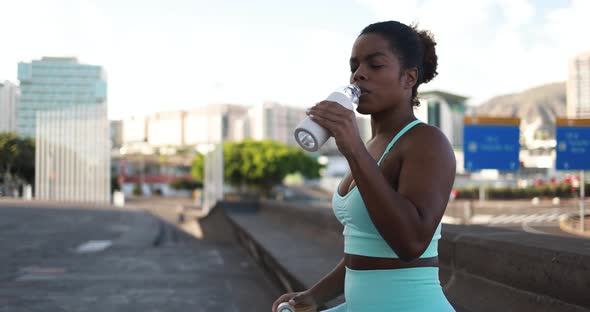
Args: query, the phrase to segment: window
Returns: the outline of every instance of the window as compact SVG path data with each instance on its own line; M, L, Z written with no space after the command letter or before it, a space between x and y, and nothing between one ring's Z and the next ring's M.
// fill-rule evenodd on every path
M440 107L441 103L437 101L429 101L428 104L428 124L435 126L440 128Z

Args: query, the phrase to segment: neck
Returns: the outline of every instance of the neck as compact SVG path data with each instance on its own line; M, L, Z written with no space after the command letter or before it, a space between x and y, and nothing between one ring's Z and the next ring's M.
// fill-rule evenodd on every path
M409 123L417 119L414 114L413 106L408 105L404 105L405 107L398 106L395 108L385 112L380 112L371 116L372 135L373 139L378 138L386 138L388 139L400 131L405 126Z

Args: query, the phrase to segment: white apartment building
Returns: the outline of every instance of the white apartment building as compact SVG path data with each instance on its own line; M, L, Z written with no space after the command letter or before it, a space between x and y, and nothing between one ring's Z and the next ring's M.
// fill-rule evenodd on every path
M587 51L578 55L571 60L570 59L569 65L567 85L567 114L569 118L590 118L590 51Z
M267 139L282 142L286 144L294 146L297 144L295 140L293 132L296 127L306 116L304 108L288 106L275 102L267 102L251 107L248 112L247 128L246 126L247 137L258 140Z
M19 89L17 85L8 81L0 81L0 132L17 132L17 105Z
M294 129L306 116L304 108L288 106L273 102L268 102L257 105L249 106L226 104L215 104L184 110L156 113L146 116L137 116L126 118L122 121L123 137L124 145L129 147L134 143L145 142L154 147L177 146L198 146L217 143L223 141L241 141L245 139L266 140L278 141L293 146L297 146L294 136ZM357 121L363 140L368 140L371 135L369 116L359 116ZM336 147L332 139L327 142L321 151L331 153L337 153Z
M212 144L222 141L240 141L248 137L245 128L248 111L248 107L240 105L226 104L213 104L203 107L195 108L187 111L185 117L183 129L184 129L184 145L191 145Z
M171 112L165 112L157 113L147 116L146 122L147 124L147 142L153 146L180 146L185 144L184 131L185 111L173 111Z
M132 116L122 119L122 130L123 144L135 143L140 142L147 142L147 116Z

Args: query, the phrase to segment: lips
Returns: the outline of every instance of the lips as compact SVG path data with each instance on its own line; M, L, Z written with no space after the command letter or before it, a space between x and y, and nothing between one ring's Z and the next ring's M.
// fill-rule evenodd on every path
M366 89L361 87L359 87L361 91L361 95L364 95L369 93L371 92Z

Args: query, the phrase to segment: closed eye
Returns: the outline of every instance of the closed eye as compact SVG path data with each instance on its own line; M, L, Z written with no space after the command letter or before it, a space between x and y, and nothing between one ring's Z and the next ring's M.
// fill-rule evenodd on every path
M370 67L370 68L374 70L380 69L380 68L384 67L384 65L378 64L372 64L368 66ZM358 70L358 66L355 66L350 68L351 72L352 73L356 72Z

